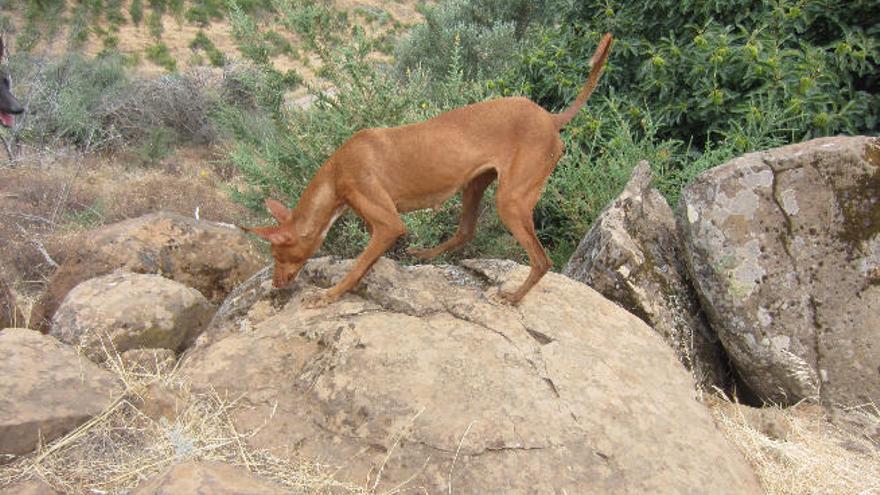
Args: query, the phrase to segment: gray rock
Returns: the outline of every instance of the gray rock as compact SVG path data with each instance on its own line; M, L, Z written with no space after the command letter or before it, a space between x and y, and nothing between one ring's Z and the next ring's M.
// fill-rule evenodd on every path
M190 494L233 495L278 495L292 492L278 485L272 484L253 475L245 469L217 462L208 462L187 461L172 466L162 474L144 483L133 491L131 495L167 495Z
M698 385L705 389L724 385L727 373L725 356L717 336L707 324L681 258L673 212L659 191L650 187L651 171L648 162L642 161L634 169L631 178L622 193L604 209L569 260L562 273L585 283L645 321L672 347L681 362L691 370Z
M205 327L213 314L214 308L197 290L157 275L148 275L125 272L116 272L83 282L70 291L53 318L50 334L62 341L82 348L89 358L100 363L107 357L107 351L122 353L131 349L148 348L158 348L180 351L192 343Z
M48 443L72 430L109 406L120 389L113 376L56 339L31 330L14 328L0 331L0 423L0 462L35 450L40 442Z
M38 479L34 479L27 481L21 482L10 485L4 488L0 488L0 495L61 495L61 493L55 490L43 481Z
M875 137L831 137L761 152L748 154L701 174L682 194L677 214L689 271L712 324L744 380L764 400L788 405L806 398L818 398L827 403L853 405L880 401L880 253L880 144Z

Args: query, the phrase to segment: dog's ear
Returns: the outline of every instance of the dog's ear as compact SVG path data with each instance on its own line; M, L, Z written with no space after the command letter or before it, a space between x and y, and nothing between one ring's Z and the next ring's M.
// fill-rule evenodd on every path
M239 226L240 229L246 232L252 233L268 241L274 245L278 245L291 244L295 241L295 237L291 229L280 226L260 227L247 227Z
M265 205L267 209L270 213L279 223L283 223L287 221L291 218L291 211L279 201L272 199L265 199Z

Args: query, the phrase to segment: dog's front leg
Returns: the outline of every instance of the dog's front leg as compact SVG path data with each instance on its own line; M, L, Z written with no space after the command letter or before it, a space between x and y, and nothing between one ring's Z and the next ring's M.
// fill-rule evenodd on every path
M350 207L370 225L372 234L369 243L365 249L358 257L352 270L335 286L322 292L307 296L302 300L306 308L319 308L331 304L344 294L356 286L360 280L372 266L387 250L393 246L396 240L407 231L393 202L384 191L379 190L372 198L362 193L356 193L346 200Z

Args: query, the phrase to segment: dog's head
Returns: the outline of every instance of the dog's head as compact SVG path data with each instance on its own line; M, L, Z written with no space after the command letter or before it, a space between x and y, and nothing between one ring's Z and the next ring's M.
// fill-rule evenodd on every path
M239 227L244 231L252 233L270 242L272 255L275 261L273 276L273 285L277 288L284 287L294 279L311 254L308 249L308 245L300 239L293 226L291 211L278 201L267 198L265 203L268 210L278 222L278 226L258 227Z
M11 93L11 80L7 71L0 67L0 124L6 127L12 127L14 123L14 115L22 114L24 110L15 96ZM0 36L0 62L4 58L5 52L4 44L2 36Z

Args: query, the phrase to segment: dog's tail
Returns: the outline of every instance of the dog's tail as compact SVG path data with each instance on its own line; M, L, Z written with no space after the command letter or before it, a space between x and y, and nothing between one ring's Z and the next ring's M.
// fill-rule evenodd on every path
M587 81L575 100L569 108L562 112L553 115L553 117L558 129L561 129L571 121L585 104L591 95L602 73L612 45L612 37L611 33L606 33L603 37L598 46L591 59L591 71Z

